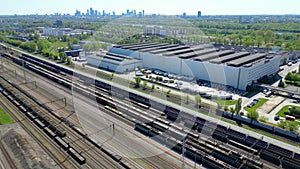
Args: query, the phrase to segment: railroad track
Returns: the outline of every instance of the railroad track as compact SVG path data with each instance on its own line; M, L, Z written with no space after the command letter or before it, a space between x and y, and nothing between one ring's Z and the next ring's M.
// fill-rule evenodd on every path
M11 169L17 169L17 168L14 161L9 154L3 145L1 141L0 143L0 149L8 164ZM2 108L3 105L0 104ZM4 109L7 111L5 108Z
M212 159L214 158L209 158L207 159L203 159L206 160L211 160L214 161ZM212 163L211 165L213 165ZM68 81L68 80L67 79L67 81ZM206 157L205 156L205 158L206 158Z
M147 163L149 164L146 166L149 166L153 165L153 161L152 163L151 161L152 164L150 165L150 162L146 162ZM167 161L161 161L163 162L159 162L161 163L165 163ZM172 164L168 164L171 166L172 166ZM158 158L157 160L159 160Z
M18 109L8 100L1 94L0 93L1 97L0 104L3 108L22 128L43 148L45 152L50 155L56 163L56 167L63 168L80 168L80 167L76 162L72 161L66 160L66 154L62 152L60 148L56 145L46 136L44 132L39 129L35 124L31 123L29 119Z
M92 168L99 167L106 168L105 166L110 166L109 168L122 168L121 165L120 165L114 164L114 161L108 158L99 158L104 156L103 155L105 154L103 154L100 156L99 155L101 154L95 154L95 150L93 154L92 154L88 154L91 152L84 153L87 154L90 158L91 156L91 162L97 165L93 165L89 168ZM76 148L81 148L81 149L78 150L82 152L82 147L85 147L87 144L87 142L81 141L82 136L79 135L72 130L70 129L66 126L64 126L65 129L69 129L67 131L69 135L74 134L72 135L75 139L79 139L77 140L79 141L73 144L76 144ZM63 125L65 124L61 123L60 122L57 118L53 117L50 120L54 123ZM103 165L103 162L106 162L105 165ZM47 113L42 113L45 114ZM49 117L51 116L46 116ZM98 157L97 159L95 158ZM117 165L117 167L115 166ZM80 145L81 144L83 145ZM112 165L113 164L115 165Z

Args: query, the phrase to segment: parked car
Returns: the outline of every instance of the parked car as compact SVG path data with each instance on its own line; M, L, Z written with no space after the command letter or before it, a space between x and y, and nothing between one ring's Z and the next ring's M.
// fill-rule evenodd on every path
M265 97L270 97L272 95L272 91L268 91L265 95Z
M274 118L275 121L277 121L281 118L277 115L275 115Z
M298 100L293 100L293 103L300 103L300 99L296 99Z
M279 71L283 71L284 69L285 68L281 66L279 69Z

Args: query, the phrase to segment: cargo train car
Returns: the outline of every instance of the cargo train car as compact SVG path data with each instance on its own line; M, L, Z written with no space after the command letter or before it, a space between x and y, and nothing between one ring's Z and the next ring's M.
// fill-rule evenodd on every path
M72 147L70 147L67 149L67 153L81 165L85 163L86 162L86 158L85 157L80 154L82 153L80 153Z

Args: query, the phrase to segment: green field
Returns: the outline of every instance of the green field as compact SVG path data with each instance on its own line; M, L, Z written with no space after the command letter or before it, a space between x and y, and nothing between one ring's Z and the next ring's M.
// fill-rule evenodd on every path
M250 108L248 107L246 107L243 109L249 112L256 112L256 109L260 107L266 102L268 101L268 99L260 98L259 97L259 102L257 104Z
M225 106L229 106L234 105L237 103L237 100L211 100L217 103L218 104L225 104Z
M281 117L285 117L285 112L289 113L289 112L288 108L290 107L294 107L296 110L300 110L300 107L296 106L286 105L288 106L284 106L276 115L280 116ZM299 119L298 117L297 119Z
M14 122L8 114L0 107L0 125L9 124L15 123Z

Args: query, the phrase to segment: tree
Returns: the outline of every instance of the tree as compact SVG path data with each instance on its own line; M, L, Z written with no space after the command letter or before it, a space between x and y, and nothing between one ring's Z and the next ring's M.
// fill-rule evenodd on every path
M138 88L140 87L141 79L140 77L135 77L135 87Z
M240 47L242 45L242 41L243 37L241 33L241 31L238 36L239 42Z
M189 94L186 94L186 104L189 104L190 97Z
M69 57L67 57L67 64L70 65L72 64L72 59Z
M267 122L268 120L269 119L265 116L261 116L257 119L262 122Z
M285 76L285 80L293 81L292 80L292 73L291 72L287 72L289 73Z
M37 47L39 52L41 52L46 49L49 49L51 46L51 42L50 42L47 40L40 40L38 41L37 42Z
M235 113L235 109L232 107L230 107L230 111L233 115Z
M152 84L151 90L154 91L155 87L155 86L156 85Z
M288 130L293 132L298 130L299 126L298 122L292 121L286 121L286 129L288 129Z
M286 121L284 120L280 120L278 124L278 127L285 129L286 127Z
M147 85L147 81L143 81L143 82L142 86L144 90L146 89Z
M36 51L37 46L35 42L25 42L27 43L23 43L20 45L20 49L21 48L31 53Z
M196 107L198 108L200 106L201 102L201 97L198 93L196 96L195 94L195 99Z
M285 84L282 79L281 79L278 84L278 87L284 88Z
M252 120L256 120L260 117L259 116L258 112L254 111L250 111L247 113L247 117L251 119Z
M239 98L236 103L235 107L235 111L238 115L239 114L242 106L242 98Z
M54 60L58 60L59 56L57 53L53 53L53 58Z
M224 107L224 111L228 111L228 105L225 105Z
M46 48L42 50L42 55L46 57L49 57L50 56L50 52L48 48L47 50Z
M61 61L65 62L67 58L67 56L65 52L60 52L59 55Z
M114 77L114 73L112 73L111 76L111 81Z
M171 90L170 89L166 92L166 96L169 97L170 97Z

